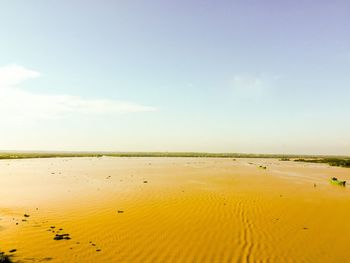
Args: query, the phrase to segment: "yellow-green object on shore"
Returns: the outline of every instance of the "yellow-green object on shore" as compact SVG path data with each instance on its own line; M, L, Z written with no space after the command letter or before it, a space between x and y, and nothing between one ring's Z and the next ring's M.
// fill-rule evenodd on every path
M333 184L342 186L346 186L346 181L343 181L339 180L335 177L334 177L330 179L330 182Z

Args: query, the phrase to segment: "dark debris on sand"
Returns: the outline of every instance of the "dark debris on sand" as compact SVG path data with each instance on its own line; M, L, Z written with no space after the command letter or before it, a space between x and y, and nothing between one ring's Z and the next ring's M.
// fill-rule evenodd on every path
M14 262L10 259L10 256L4 254L4 252L0 252L0 263L10 263Z
M56 234L54 238L54 240L69 240L72 238L68 235L70 234Z

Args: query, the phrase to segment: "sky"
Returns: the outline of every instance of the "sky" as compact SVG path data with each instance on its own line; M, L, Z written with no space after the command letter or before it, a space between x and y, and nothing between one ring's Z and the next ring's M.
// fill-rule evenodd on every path
M141 1L73 0L50 1L42 0L13 0L0 2L0 150L125 151L180 151L350 155L350 1L276 0L167 1L155 0Z

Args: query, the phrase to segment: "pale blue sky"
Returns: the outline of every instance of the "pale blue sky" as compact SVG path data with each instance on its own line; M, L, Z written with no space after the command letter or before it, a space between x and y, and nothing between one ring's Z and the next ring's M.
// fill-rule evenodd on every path
M252 1L153 1L28 1L1 1L0 9L0 150L99 150L122 151L194 151L271 153L350 154L350 1Z

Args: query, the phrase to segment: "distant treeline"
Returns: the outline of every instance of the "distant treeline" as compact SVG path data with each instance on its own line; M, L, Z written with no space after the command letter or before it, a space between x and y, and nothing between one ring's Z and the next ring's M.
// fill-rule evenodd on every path
M332 166L345 167L350 168L350 158L330 158L312 159L308 159L300 158L293 161L301 162L316 163L326 163Z
M104 156L102 154L86 153L0 153L0 159L20 159L39 158L49 158L78 157L100 157Z
M308 162L320 162L324 163L325 161L320 160L332 160L333 165L339 164L338 160L347 160L349 163L349 158L345 159L342 157L317 156L297 155L268 154L256 154L234 153L214 153L192 152L0 152L0 159L16 159L39 158L52 158L75 157L101 157L105 156L114 157L188 157L211 158L277 158L286 161L290 159L296 159L300 161L304 160ZM339 166L344 166L342 165L336 165Z

